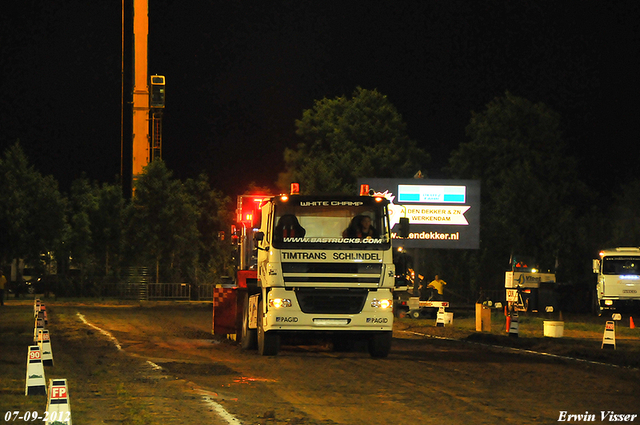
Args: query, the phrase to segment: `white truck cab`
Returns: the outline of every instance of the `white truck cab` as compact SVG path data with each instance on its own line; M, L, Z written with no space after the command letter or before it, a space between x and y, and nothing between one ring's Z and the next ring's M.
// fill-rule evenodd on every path
M593 271L597 276L597 282L593 299L593 312L600 316L604 310L620 311L640 308L640 247L619 247L600 251L598 259L593 259Z
M393 301L392 294L395 278L388 207L389 201L382 196L316 196L291 194L262 199L260 206L261 223L253 234L256 253L253 271L255 278L246 284L246 299L242 302L241 339L243 348L257 348L261 355L276 355L279 350L281 336L299 333L329 334L338 340L368 339L369 353L374 357L387 357L391 347L393 323Z

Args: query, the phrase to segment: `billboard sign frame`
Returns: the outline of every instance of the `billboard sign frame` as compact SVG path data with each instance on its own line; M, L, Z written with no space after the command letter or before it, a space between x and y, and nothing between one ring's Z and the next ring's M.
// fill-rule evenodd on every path
M479 249L480 235L480 204L481 186L479 180L414 179L374 178L359 178L358 185L366 184L376 193L384 194L391 202L389 207L393 241L394 246L408 248L459 249ZM409 238L403 239L398 237L400 217L409 217L410 233Z

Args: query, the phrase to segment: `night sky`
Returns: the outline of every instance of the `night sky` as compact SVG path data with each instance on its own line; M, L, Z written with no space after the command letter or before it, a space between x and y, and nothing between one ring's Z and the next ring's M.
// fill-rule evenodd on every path
M163 119L164 160L179 178L195 177L203 170L209 175L213 186L232 196L245 189L250 181L271 187L283 167L283 149L297 145L294 121L319 98L351 94L357 86L382 92L398 108L408 126L409 134L433 157L427 176L440 179L451 151L464 141L471 110L480 112L489 101L507 91L535 102L544 102L562 115L564 136L572 154L579 158L581 176L592 188L606 195L628 179L640 177L638 161L640 2L634 1L374 1L223 1L149 0L149 72L166 76L167 105ZM64 190L83 173L101 182L114 182L120 173L121 1L62 0L54 2L23 0L0 16L0 151L20 140L32 164L43 174L53 174ZM130 67L130 33L124 58Z

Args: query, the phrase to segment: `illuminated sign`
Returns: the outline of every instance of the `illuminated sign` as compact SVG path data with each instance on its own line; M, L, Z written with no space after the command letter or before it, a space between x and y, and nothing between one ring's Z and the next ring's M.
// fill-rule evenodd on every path
M359 185L368 184L375 194L385 196L390 202L389 207L390 223L394 245L409 248L479 249L480 203L480 182L476 180L439 180L417 179L370 179L362 178L357 181ZM401 216L409 219L410 229L408 238L402 240L397 233Z
M398 185L398 194L397 198L399 203L407 202L414 203L459 203L464 204L466 200L466 186L460 186L423 185Z

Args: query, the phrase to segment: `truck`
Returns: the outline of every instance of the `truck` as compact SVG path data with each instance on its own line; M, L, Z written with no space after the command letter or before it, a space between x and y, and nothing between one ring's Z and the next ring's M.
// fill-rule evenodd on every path
M235 332L243 349L257 349L262 356L278 355L282 338L302 334L329 336L335 343L365 339L370 356L382 358L388 356L392 345L394 268L390 225L387 199L363 187L359 196L301 195L298 186L293 184L291 193L277 196L243 195L238 198L236 233L238 263L234 293L237 302L228 303L235 312ZM408 220L404 219L399 223L401 236L408 234ZM369 223L367 231L362 230Z
M551 312L557 309L556 276L551 270L541 271L537 263L532 256L512 255L510 263L510 270L505 272L505 286L507 307L510 312L516 311L527 312L537 312L542 311Z
M623 311L638 310L640 305L640 247L618 247L600 251L597 259L593 259L593 271L597 276L597 281L593 297L593 313L600 316L604 310L617 311Z

